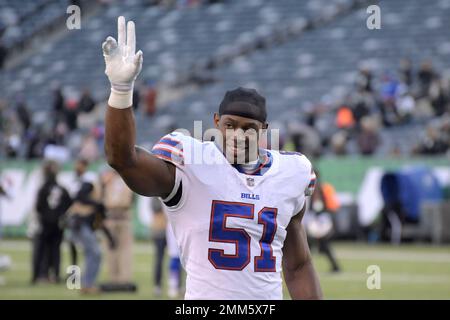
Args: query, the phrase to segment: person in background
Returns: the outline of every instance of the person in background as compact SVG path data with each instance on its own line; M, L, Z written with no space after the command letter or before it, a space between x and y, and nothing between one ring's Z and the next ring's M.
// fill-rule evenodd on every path
M168 290L168 297L172 299L177 298L181 295L181 287L182 283L181 279L182 275L182 270L179 252L178 246L171 226L169 222L167 222L166 231L166 243L168 251L169 261L169 267Z
M79 107L78 107L80 112L90 113L95 107L96 103L91 94L88 88L84 89L81 97L79 103Z
M159 198L155 197L151 199L151 207L153 214L153 221L151 231L152 238L155 246L156 251L156 255L154 271L154 292L155 296L161 296L162 292L163 263L164 259L164 254L166 246L166 234L167 222L162 203Z
M145 95L145 114L150 117L151 117L155 114L156 110L157 96L156 84L152 81L148 81L146 90Z
M68 99L63 109L63 113L65 122L70 133L71 132L75 130L78 129L77 118L78 120L79 107L77 101L74 99Z
M133 234L131 222L131 208L133 201L133 192L127 186L119 175L113 169L109 168L102 173L103 201L106 208L106 216L105 225L111 233L116 242L116 246L113 249L108 246L106 252L109 279L109 283L113 285L131 285L132 277L132 258Z
M109 241L111 246L114 246L114 240L111 235L104 226L103 221L105 214L105 208L101 200L101 188L96 177L87 171L89 163L86 159L78 159L75 164L75 169L79 184L79 187L72 205L69 210L68 226L71 232L70 241L74 244L78 244L82 246L85 257L85 269L83 273L81 294L95 294L99 292L96 283L101 261L101 250L95 232L98 229L102 229L105 233Z
M56 127L56 125L59 121L63 120L63 111L65 103L65 98L62 91L61 87L57 86L54 88L53 95L54 95L53 100L53 104L52 108L54 113L54 124Z
M309 242L311 247L318 245L319 252L325 254L329 261L331 266L331 272L335 273L341 270L331 248L330 241L333 230L333 222L330 215L337 212L339 208L339 203L333 187L327 183L322 183L319 178L319 175L316 169L316 174L315 189L311 197L309 208L304 220L308 238L312 239Z
M418 96L421 97L427 97L429 96L429 92L432 81L436 78L436 74L434 70L432 62L429 60L425 60L421 63L419 71L417 72L417 76L419 83L419 92Z
M37 197L36 208L40 230L34 238L33 255L32 283L34 284L38 281L60 282L60 247L63 237L62 218L71 204L71 199L67 190L57 183L58 165L55 161L46 161L43 166L44 181L38 191Z
M17 116L22 126L23 130L23 136L26 136L26 134L30 128L31 124L32 124L31 115L26 103L23 98L24 97L20 97L17 104L16 110Z
M10 194L11 181L2 175L1 168L0 166L0 202L4 199L11 199L12 197ZM0 272L9 270L12 264L12 261L9 255L4 255L0 253ZM2 238L2 229L1 220L2 222L1 215L1 202L0 204L0 241ZM2 280L4 279L0 277L0 287L2 284Z
M357 136L357 142L359 150L361 154L366 156L374 154L376 150L380 144L380 137L378 133L377 121L373 117L367 116L362 119L361 124L361 129Z
M401 82L405 84L409 90L413 83L413 72L412 63L410 59L408 58L403 58L400 60L399 67L399 74Z

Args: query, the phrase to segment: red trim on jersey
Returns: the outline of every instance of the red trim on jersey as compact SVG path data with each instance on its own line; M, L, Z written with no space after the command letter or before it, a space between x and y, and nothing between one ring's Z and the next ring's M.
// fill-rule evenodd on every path
M159 144L155 146L152 150L162 150L178 156L183 157L182 150L173 150L163 147L165 146L160 146Z

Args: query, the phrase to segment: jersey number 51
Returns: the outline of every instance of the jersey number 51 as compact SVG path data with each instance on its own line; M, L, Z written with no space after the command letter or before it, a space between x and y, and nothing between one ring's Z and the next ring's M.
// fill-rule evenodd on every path
M231 270L242 270L250 263L251 259L250 247L251 237L244 228L234 228L226 227L226 222L228 217L232 217L252 220L254 217L254 204L213 200L212 204L209 237L209 241L223 243L231 243L235 244L235 254L225 254L223 249L208 249L208 259L216 269ZM263 232L259 243L261 251L259 255L254 257L254 268L255 272L276 272L276 257L273 255L272 244L277 228L277 209L265 207L258 212L258 224L263 225Z

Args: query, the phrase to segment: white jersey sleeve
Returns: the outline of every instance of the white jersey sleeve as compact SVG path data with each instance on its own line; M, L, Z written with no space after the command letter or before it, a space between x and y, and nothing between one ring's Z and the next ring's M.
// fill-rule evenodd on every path
M185 199L189 184L189 180L187 177L186 172L188 168L188 164L192 162L190 158L193 141L194 139L179 132L173 132L166 135L159 140L152 148L152 154L160 159L175 165L176 171L175 184L170 194L162 200L166 205L171 200L176 197L177 193L179 193L181 198L175 202L177 203L171 207L176 208L180 208Z

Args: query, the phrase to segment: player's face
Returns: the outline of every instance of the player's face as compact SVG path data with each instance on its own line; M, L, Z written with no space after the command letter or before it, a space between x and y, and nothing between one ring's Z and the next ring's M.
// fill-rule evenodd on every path
M232 115L221 115L215 114L214 118L215 124L222 134L223 140L223 150L228 160L232 163L247 163L256 160L258 155L259 137L260 130L267 128L267 125L253 119Z

